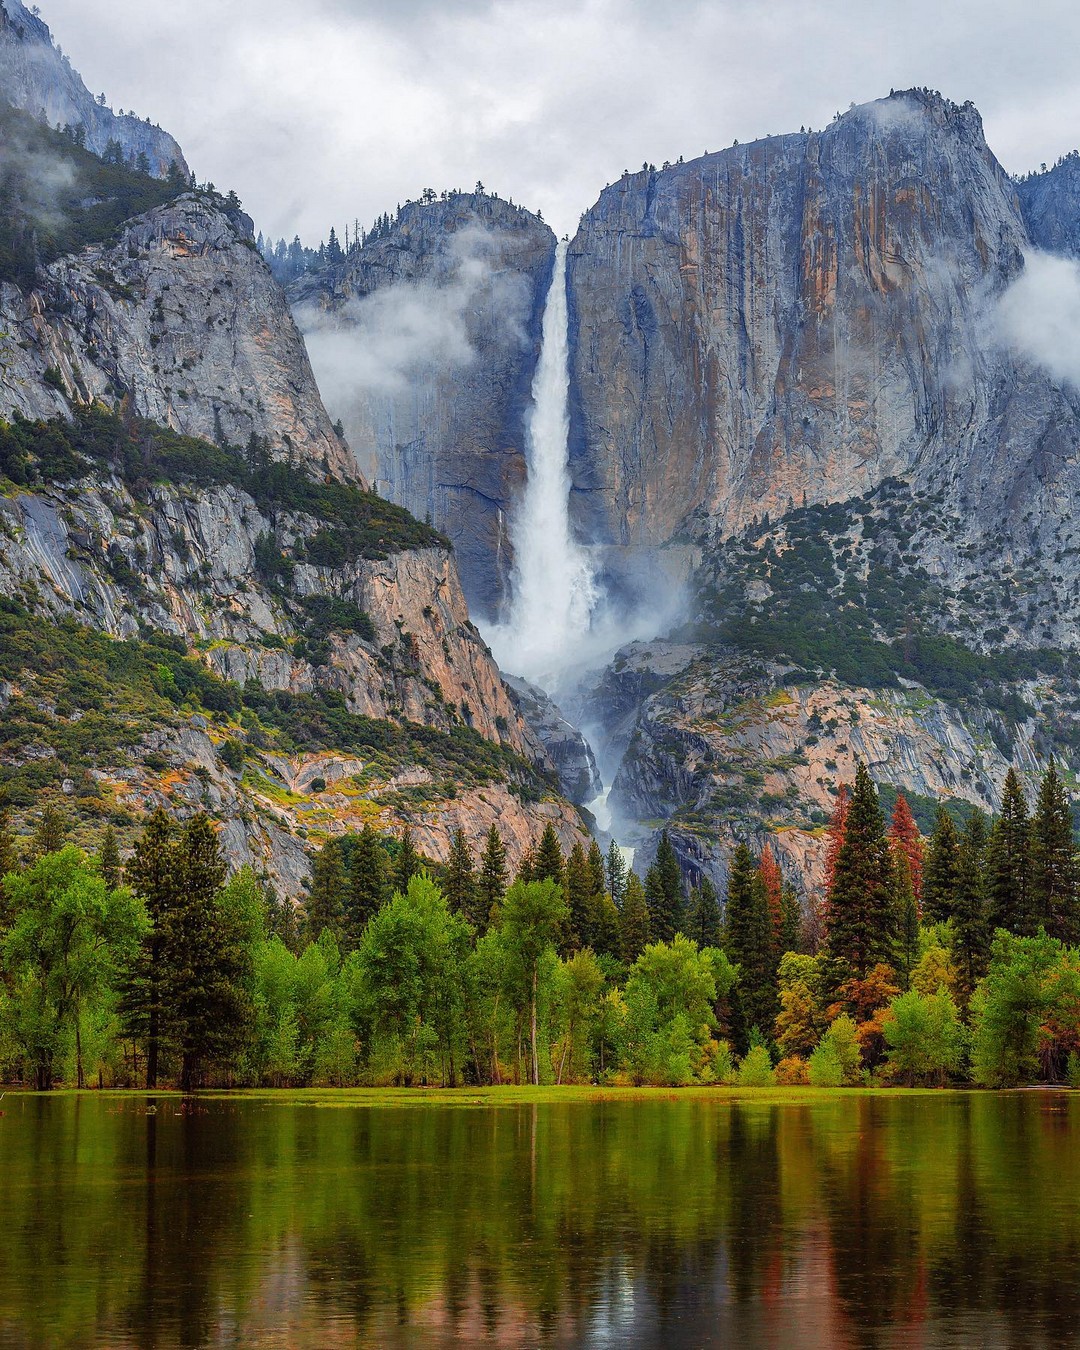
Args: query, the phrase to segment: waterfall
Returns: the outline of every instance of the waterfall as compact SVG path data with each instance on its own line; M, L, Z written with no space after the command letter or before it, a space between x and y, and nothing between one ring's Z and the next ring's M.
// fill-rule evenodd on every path
M522 505L510 527L515 556L512 578L513 598L510 619L487 634L499 666L553 692L567 672L581 661L583 643L600 597L589 553L573 538L569 516L570 478L568 468L569 409L568 320L566 284L566 241L557 243L553 273L543 315L541 350L532 385L532 406L526 427L528 479Z

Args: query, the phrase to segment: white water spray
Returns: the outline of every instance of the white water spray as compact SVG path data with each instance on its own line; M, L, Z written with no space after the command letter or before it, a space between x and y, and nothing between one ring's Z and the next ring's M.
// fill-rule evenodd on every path
M578 665L600 595L588 552L572 536L569 517L570 476L568 471L569 389L566 265L567 243L557 243L553 274L542 321L542 345L532 387L533 406L527 424L528 479L522 505L511 530L515 553L511 620L489 632L489 641L500 666L552 692L568 669Z

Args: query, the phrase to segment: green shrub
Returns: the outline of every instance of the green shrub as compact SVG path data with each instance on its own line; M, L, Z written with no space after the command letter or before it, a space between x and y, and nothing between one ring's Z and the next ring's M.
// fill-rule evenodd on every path
M768 1050L764 1045L752 1046L739 1065L737 1077L738 1085L744 1087L765 1087L775 1085L775 1073Z

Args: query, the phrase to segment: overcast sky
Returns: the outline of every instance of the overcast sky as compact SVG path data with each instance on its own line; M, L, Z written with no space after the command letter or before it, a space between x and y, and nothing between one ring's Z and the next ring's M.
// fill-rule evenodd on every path
M93 91L105 90L112 106L148 115L175 135L200 179L236 189L264 232L317 242L331 224L370 219L429 186L470 188L476 181L543 214L560 232L574 229L579 215L624 168L701 153L762 135L825 125L836 110L912 85L930 85L958 102L972 98L983 113L989 143L1009 171L1026 171L1080 144L1080 6L1073 0L832 0L392 0L39 0L42 15Z

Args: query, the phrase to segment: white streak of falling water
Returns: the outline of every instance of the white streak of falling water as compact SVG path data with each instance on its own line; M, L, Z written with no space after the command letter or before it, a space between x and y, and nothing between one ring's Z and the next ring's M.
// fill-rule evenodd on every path
M570 527L568 453L569 413L568 324L566 286L566 241L557 244L552 279L543 314L541 350L532 385L533 404L527 426L528 479L521 508L511 528L515 552L511 619L488 634L498 665L552 692L563 675L579 663L599 594L588 552L574 540Z

